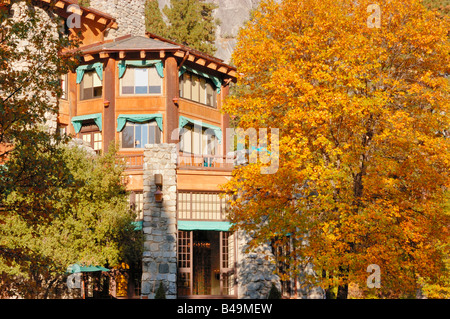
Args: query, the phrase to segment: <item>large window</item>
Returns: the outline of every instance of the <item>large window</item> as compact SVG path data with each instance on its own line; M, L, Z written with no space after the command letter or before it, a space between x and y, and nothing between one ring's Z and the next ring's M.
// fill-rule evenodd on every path
M83 141L87 144L91 146L97 153L100 153L102 149L102 134L99 130L98 126L92 121L86 121L82 126L80 132L80 136Z
M96 98L101 98L102 96L102 82L95 70L91 70L85 72L80 84L80 99L82 100L86 100Z
M218 155L218 140L214 133L209 129L198 127L194 127L194 125L185 125L181 131L181 141L180 150L183 152L189 153L197 155Z
M156 71L156 67L144 68L139 68L127 67L124 75L121 79L121 94L124 95L156 94L162 94L162 80Z
M198 76L189 72L185 72L180 78L180 97L191 100L216 108L217 106L217 95L215 87L211 81L200 76Z
M135 123L127 122L122 132L122 148L144 148L145 144L159 144L161 141L161 131L155 121L144 123Z

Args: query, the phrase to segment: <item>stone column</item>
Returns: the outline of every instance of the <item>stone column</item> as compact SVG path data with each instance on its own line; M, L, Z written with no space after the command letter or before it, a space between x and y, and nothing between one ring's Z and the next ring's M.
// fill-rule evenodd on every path
M177 269L177 253L176 249L177 231L176 200L176 173L177 151L176 144L146 144L144 152L144 186L143 190L144 202L144 220L143 224L144 242L142 284L142 298L146 298L153 299L159 286L161 281L165 289L166 299L175 299L177 295L176 283ZM155 174L162 174L162 184L163 202L159 203L155 202L154 194L156 190L155 179Z

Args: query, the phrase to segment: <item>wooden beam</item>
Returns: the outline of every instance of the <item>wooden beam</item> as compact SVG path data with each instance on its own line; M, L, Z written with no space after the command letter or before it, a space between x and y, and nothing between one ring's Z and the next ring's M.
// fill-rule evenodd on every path
M111 26L112 29L117 29L118 27L118 23L117 22L113 22Z
M165 51L161 50L159 54L159 55L162 60L165 56Z
M140 57L141 59L145 59L146 57L146 52L142 50L141 52L140 50Z
M63 1L59 1L54 5L57 7L63 9L65 7L65 3Z
M210 63L206 66L211 69L216 70L217 68L217 64L213 62Z
M227 73L228 72L228 68L224 66L223 66L219 68L218 71L223 73Z
M102 17L101 16L98 20L98 23L102 24L106 24L107 23L107 19Z
M95 20L96 17L95 14L91 13L87 13L85 17L88 19L93 20Z
M195 58L195 56L193 55L189 55L188 60L192 62L194 62Z
M93 60L94 60L94 56L89 54L85 55L84 56L84 60L87 62Z
M228 75L235 77L236 77L236 71L232 70L231 69L228 73Z
M183 58L185 56L185 52L183 51L177 51L173 54L177 57L179 57Z
M119 57L120 59L124 59L126 54L125 51L120 51L119 53Z
M200 65L204 66L206 64L206 60L201 58L198 58L195 62Z
M181 62L178 66L178 71L184 63L189 57L190 53L189 55L189 52L186 52Z
M83 15L83 10L80 8L76 6L70 6L66 9L68 9L67 12L69 12L77 14L81 16Z
M109 58L109 53L105 52L100 52L99 54L100 58Z

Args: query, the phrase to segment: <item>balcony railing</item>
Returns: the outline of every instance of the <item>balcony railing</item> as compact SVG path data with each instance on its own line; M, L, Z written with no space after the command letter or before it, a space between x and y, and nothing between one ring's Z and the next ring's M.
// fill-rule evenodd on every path
M200 169L202 170L206 169L227 170L232 170L234 166L234 157L228 156L206 155L198 155L180 152L178 158L178 168Z
M125 167L125 170L141 170L143 169L144 159L144 155L142 154L139 154L135 155L120 155L118 158L120 162L121 160Z
M189 154L180 152L178 158L177 167L181 169L208 170L222 170L231 171L234 166L234 157L230 156L199 155ZM144 154L138 154L134 155L120 155L117 159L125 165L125 170L142 170L144 167Z

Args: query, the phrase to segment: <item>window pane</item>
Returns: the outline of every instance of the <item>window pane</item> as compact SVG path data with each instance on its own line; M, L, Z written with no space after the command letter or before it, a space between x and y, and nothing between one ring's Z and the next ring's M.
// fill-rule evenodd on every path
M210 106L214 106L214 99L215 91L213 87L210 83L207 83L206 86L206 104Z
M206 79L202 78L200 78L200 83L199 91L200 89L199 96L199 102L203 104L207 103L206 102Z
M127 123L125 127L122 132L122 147L125 148L134 148L134 126Z
M184 152L192 153L192 134L191 129L187 126L185 126L181 131L181 150Z
M199 79L197 76L193 75L192 76L192 95L191 99L198 102L199 100L199 90L200 86L199 83Z
M149 77L149 93L154 94L161 94L162 79L161 78L158 74L156 70L156 67L153 67L148 69Z
M183 97L187 99L191 99L191 79L190 74L186 73L182 76L184 77L183 90Z
M152 94L161 94L161 86L149 86L149 93Z
M83 141L89 144L91 143L91 134L89 133L87 134L83 134L82 137Z
M148 69L146 68L136 68L135 67L134 72L135 78L134 76L136 90L135 91L136 94L147 94L148 86Z
M135 125L135 129L134 146L135 148L139 148L143 147L141 145L141 134L142 128L141 130L141 125Z
M98 72L92 71L92 74L91 72L93 79L93 87L100 87L102 86L102 82L99 77L97 73Z
M93 86L93 71L88 71L87 73L86 71L81 82L82 86L84 89L88 88L92 88Z
M142 130L141 141L140 147L142 148L146 147L144 146L149 143L148 139L149 133L149 129L148 124L142 124L140 125Z
M134 69L132 68L127 68L124 75L121 80L122 90L122 94L134 94Z
M136 86L135 89L135 94L146 94L148 93L147 88L146 86Z
M102 86L98 87L94 87L93 93L93 97L102 97Z
M192 133L192 150L194 154L201 154L201 147L202 139L202 135L200 130L194 128L193 132Z
M149 131L149 144L159 144L160 142L161 136L161 132L156 122L151 122L148 127Z

